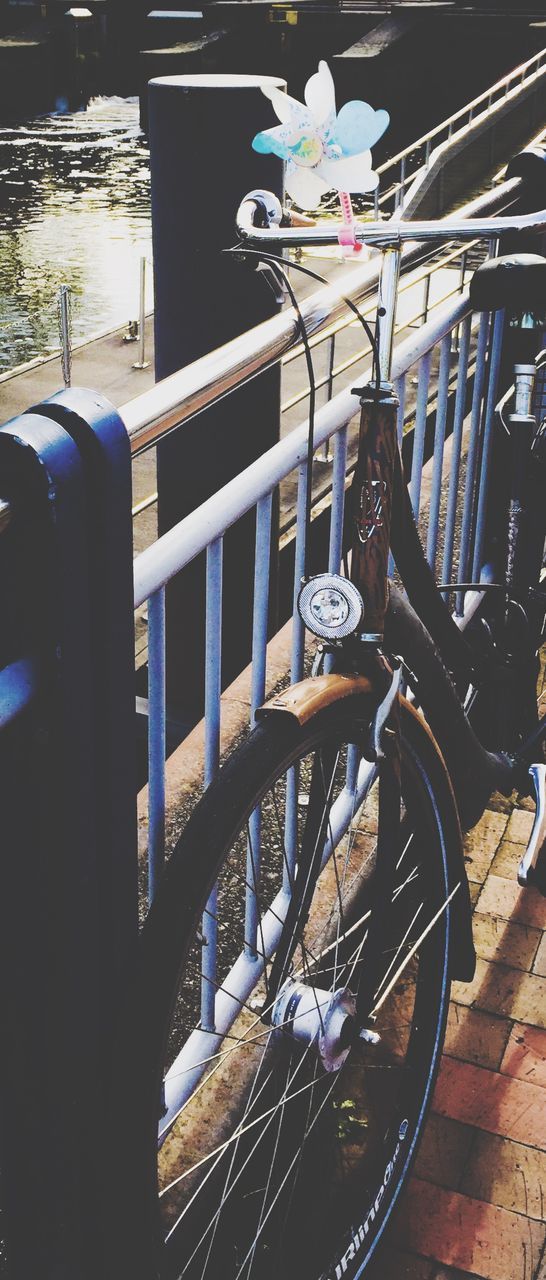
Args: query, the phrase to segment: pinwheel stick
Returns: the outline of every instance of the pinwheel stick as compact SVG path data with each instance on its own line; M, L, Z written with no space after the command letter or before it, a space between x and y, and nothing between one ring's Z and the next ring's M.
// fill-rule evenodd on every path
M350 248L354 251L361 251L362 245L357 242L355 236L355 229L356 223L350 194L344 191L340 191L339 196L344 223L343 227L340 231L339 236L339 241L342 246Z

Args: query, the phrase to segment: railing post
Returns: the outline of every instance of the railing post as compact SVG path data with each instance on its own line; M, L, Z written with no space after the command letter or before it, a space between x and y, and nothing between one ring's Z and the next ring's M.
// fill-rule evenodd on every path
M283 87L285 82L269 77L234 75L189 75L152 80L150 84L149 111L154 259L156 376L158 381L275 313L280 307L262 274L223 250L233 246L235 212L246 190L268 188L283 196L283 166L277 158L253 153L251 142L256 132L277 122L271 105L260 85ZM280 413L280 369L265 372L216 407L205 411L158 446L158 522L161 535L278 440ZM167 704L182 724L194 723L202 714L204 690L203 646L205 585L203 564L190 565L166 592ZM252 634L253 516L225 537L224 588L231 621L224 625L222 665L223 680L228 683L249 661ZM214 156L214 163L203 165L204 156ZM229 142L219 146L219 135Z
M99 395L70 391L0 429L0 463L5 497L16 507L18 518L2 551L3 643L35 658L39 674L38 695L19 720L0 735L0 809L2 816L2 1059L0 1094L2 1125L3 1225L10 1276L15 1280L41 1275L87 1280L106 1274L104 1247L105 1109L112 1035L137 938L133 653L129 444L122 422Z
M139 314L139 359L133 363L133 368L143 370L149 368L149 362L145 358L145 335L146 313L146 257L141 255L140 264Z

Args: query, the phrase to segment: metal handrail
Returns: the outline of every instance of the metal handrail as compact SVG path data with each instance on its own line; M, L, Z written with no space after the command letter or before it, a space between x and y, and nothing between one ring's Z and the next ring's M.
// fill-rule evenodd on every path
M136 456L157 443L178 426L279 360L300 341L300 325L294 310L290 308L182 369L122 406L118 411L128 431L132 455ZM347 298L358 306L366 299L379 280L379 262L375 261L352 269L333 286L322 287L302 302L301 311L310 337L324 330L347 313ZM458 212L459 220L476 218L510 206L523 188L523 180L517 176L465 205ZM402 260L405 267L420 260L424 249L416 242L406 245L402 251ZM0 498L0 531L8 526L11 516L10 504ZM451 217L427 225L435 227L437 239L439 226L449 226L450 238L455 234L456 224ZM497 232L501 220L491 221L491 232ZM472 238L476 238L478 227L472 227ZM403 229L405 235L409 234L407 224ZM381 227L385 234L388 223Z
M281 440L155 542L143 550L134 561L135 609L143 603L237 520L254 506L306 458L308 425L305 421ZM469 293L465 290L458 299L441 308L434 320L421 327L402 342L395 352L392 372L394 382L399 378L470 313ZM349 388L316 411L314 423L314 446L315 450L358 412L358 403Z
M519 87L540 69L543 61L546 57L546 50L542 49L525 62L521 64L471 101L399 152L376 168L380 178L391 170L401 165L412 155L425 146L425 165L429 162L432 141L444 133L449 138L452 134L456 123L465 119L470 123L475 117L476 109L486 102L488 111L492 108L494 96L504 91L504 98L509 94L509 87L512 82ZM404 173L400 181L393 180L392 185L378 197L378 204L384 203L387 199L402 189L412 181L413 174Z
M139 454L206 407L218 401L236 386L240 385L280 360L300 339L299 320L291 308L187 366L121 407L119 411L128 431L133 456ZM334 285L318 290L301 303L301 312L310 337L321 331L346 312L348 298L358 306L378 283L380 266L374 261L352 269ZM459 217L469 219L505 208L514 202L523 187L522 178L514 178L470 202L459 210ZM402 250L402 260L405 265L418 261L424 252L418 243L410 243ZM437 239L440 227L449 225L450 239L454 232L453 219L447 218L435 224ZM495 233L501 223L491 221L491 234ZM472 230L472 238L476 237L479 228L476 224Z
M485 219L477 224L460 214L450 216L439 223L438 219L404 221L397 219L354 224L355 243L383 247L400 248L404 242L416 240L426 243L436 243L444 238L466 240L499 236L505 232L522 231L546 231L546 208L533 213ZM305 227L296 226L281 228L274 224L269 227L257 227L252 224L252 200L242 202L237 219L237 231L244 242L259 247L272 246L276 248L308 245L313 246L339 243L339 225L326 223ZM446 231L442 231L441 226L447 225Z

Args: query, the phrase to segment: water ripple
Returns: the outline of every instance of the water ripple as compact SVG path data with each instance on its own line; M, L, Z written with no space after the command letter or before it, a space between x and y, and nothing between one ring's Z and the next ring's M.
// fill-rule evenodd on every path
M138 124L138 102L109 97L92 101L85 112L41 117L16 128L0 128L0 372L58 347L57 294L60 283L69 283L73 292L73 336L76 341L138 315L139 260L143 253L151 260L151 232L148 149ZM151 304L151 270L148 300Z

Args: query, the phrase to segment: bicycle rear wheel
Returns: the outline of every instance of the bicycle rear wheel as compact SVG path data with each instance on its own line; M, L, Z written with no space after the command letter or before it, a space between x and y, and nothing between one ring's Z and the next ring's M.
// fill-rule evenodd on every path
M461 841L455 807L443 766L426 730L408 706L402 708L402 809L394 877L384 902L377 891L377 772L364 756L374 704L372 697L350 697L301 726L289 715L271 716L260 723L200 802L174 853L143 934L142 979L138 995L136 1069L130 1064L134 1103L124 1179L133 1244L132 1275L311 1280L358 1276L374 1251L410 1168L431 1095L442 1043L449 996L449 845ZM371 912L382 917L381 946L369 949ZM362 979L374 994L364 1017L355 1010ZM215 973L202 934L219 938ZM209 1025L211 987L215 996L216 1029ZM163 1136L157 1157L157 1124Z

